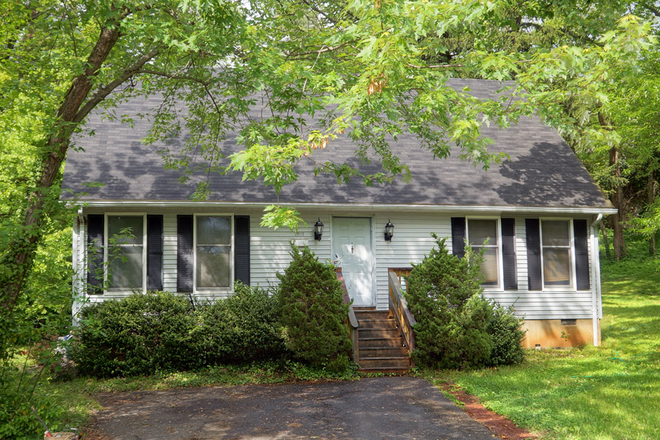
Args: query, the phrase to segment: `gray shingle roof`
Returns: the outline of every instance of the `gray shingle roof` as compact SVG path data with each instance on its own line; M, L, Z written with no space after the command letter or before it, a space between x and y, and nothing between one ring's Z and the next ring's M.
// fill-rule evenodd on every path
M282 203L401 204L422 205L469 205L590 208L606 208L611 206L572 151L555 130L544 125L536 118L522 118L517 126L504 130L483 127L482 134L494 140L489 151L506 153L511 157L501 165L494 165L487 171L459 159L457 150L447 159L433 159L429 151L420 147L420 141L411 135L401 136L390 147L410 168L413 178L408 184L398 180L391 184L366 187L359 179L340 186L333 175L313 175L311 164L301 164L299 182L284 187L278 200ZM163 161L155 146L147 147L140 142L150 127L146 120L135 118L135 128L117 121L104 121L97 115L91 117L86 127L95 131L95 136L79 137L74 144L85 150L69 152L62 187L75 193L88 193L81 197L82 201L112 200L121 201L187 201L195 190L197 182L206 176L196 176L184 185L178 182L179 174L176 170L163 170ZM214 175L210 176L211 201L269 203L277 201L274 190L260 182L242 182L239 172L224 176ZM330 157L358 165L358 160L351 157L354 146L346 139L335 139L326 150L316 150L315 159L323 161ZM468 85L477 97L486 97L502 86L497 82L474 80L450 80L451 87L460 88ZM158 105L158 98L132 100L117 110L117 114L133 115L146 112ZM227 139L222 147L227 151L235 150L232 139ZM84 185L91 182L102 182L103 186L91 188ZM71 198L65 192L62 198Z

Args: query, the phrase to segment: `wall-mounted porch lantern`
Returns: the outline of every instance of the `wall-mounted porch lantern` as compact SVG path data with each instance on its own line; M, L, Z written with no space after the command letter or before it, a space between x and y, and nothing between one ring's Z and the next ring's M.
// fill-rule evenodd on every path
M320 218L318 218L318 219L314 226L315 227L314 234L314 238L319 241L321 240L323 232L323 224L320 220Z
M388 222L385 226L385 228L384 237L385 241L391 241L393 236L393 232L394 226L388 218Z

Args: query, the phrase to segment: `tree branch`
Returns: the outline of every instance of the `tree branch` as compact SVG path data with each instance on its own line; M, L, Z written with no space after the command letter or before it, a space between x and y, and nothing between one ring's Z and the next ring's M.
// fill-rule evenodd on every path
M645 2L640 5L644 8L645 8L657 17L660 17L660 9Z
M159 54L163 47L156 47L140 58L131 66L122 72L122 74L105 86L99 89L90 100L86 102L84 106L78 111L73 122L80 123L89 113L93 109L120 85L136 74L142 73L141 68L149 61Z
M322 53L334 51L340 49L344 47L349 46L356 42L358 40L354 40L337 46L325 46L320 49L306 52L292 53L287 53L286 56L288 58L295 59L299 59L307 55L319 55Z

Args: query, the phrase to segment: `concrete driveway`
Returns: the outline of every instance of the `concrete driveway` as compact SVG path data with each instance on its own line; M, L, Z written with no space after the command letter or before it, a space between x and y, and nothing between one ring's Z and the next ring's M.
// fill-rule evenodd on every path
M192 440L211 439L455 439L492 440L496 438L487 428L476 422L442 395L440 391L425 380L407 377L388 377L384 378L363 379L359 381L303 384L261 385L201 388L107 394L98 397L104 409L97 414L87 439L151 440L182 439Z

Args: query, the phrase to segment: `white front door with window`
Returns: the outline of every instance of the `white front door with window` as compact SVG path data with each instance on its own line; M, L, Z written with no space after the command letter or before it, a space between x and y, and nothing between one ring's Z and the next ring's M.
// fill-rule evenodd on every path
M340 263L347 289L355 307L371 307L375 305L372 270L373 264L373 253L371 235L371 218L333 218L333 252Z

